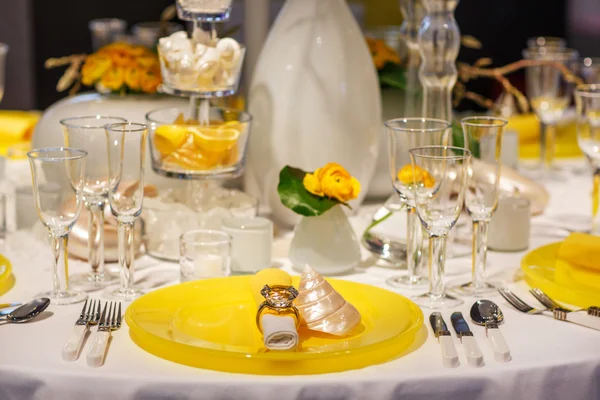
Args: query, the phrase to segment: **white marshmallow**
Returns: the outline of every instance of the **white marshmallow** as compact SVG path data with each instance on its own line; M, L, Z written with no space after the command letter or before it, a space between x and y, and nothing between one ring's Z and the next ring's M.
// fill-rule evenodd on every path
M215 48L207 47L205 52L201 57L196 60L195 66L200 78L206 79L214 77L218 71L220 67L220 51Z

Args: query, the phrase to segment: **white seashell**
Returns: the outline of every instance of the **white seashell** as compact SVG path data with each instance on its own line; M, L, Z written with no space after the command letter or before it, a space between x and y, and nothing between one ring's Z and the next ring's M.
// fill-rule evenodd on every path
M224 38L217 41L216 47L221 53L221 63L224 68L231 69L236 66L241 56L241 47L237 41L231 38Z
M220 66L219 62L220 56L220 51L214 48L207 47L205 52L200 58L196 60L195 67L198 74L200 78L207 79L214 77L218 71Z
M298 289L299 294L294 302L301 315L302 322L311 330L318 331L339 336L345 335L361 322L361 318L360 313L349 303L317 272L306 264L302 274Z

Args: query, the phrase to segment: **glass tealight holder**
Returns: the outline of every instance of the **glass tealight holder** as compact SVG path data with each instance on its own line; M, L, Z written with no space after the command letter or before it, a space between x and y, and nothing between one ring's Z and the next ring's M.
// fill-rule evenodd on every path
M215 230L192 230L181 235L180 240L180 276L181 282L210 278L226 276L230 274L230 263L231 239L229 235L224 232Z

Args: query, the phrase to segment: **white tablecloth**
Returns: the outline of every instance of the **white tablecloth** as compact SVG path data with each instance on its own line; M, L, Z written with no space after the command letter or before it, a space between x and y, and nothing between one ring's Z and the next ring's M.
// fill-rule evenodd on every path
M0 400L53 399L292 399L497 399L600 399L600 332L541 316L532 316L519 313L498 296L493 296L506 315L501 329L511 349L513 360L505 364L495 362L483 329L470 324L486 359L484 368L468 367L458 339L453 335L462 365L454 369L443 368L440 358L440 348L427 323L421 330L419 344L403 357L384 364L347 372L312 376L256 376L222 373L183 366L155 357L135 345L129 337L127 325L114 333L104 367L94 369L86 366L87 345L78 361L70 363L61 360L60 351L81 308L81 304L61 307L50 305L46 318L22 325L8 324L0 326ZM552 196L546 215L533 220L531 248L560 239L568 233L564 230L547 228L551 224L565 226L587 220L591 209L589 195L592 179L587 176L570 176L566 181L547 184ZM13 262L17 285L1 298L0 302L28 300L33 294L51 286L51 259L45 244L32 242L32 234L20 232L12 237L8 252ZM519 264L524 253L491 253L487 259L495 278L503 277L518 294L536 304L528 294L526 284L519 278ZM152 285L167 280L177 281L178 266L145 257L138 261L138 277L149 276L145 284ZM384 284L385 279L399 271L375 266L367 259L362 268L344 278L392 289ZM467 281L470 269L470 257L448 261L449 281ZM285 257L288 239L279 239L274 248L274 254L290 272L289 262ZM460 309L466 316L474 299L467 298ZM72 262L72 272L87 270L86 264ZM353 223L364 226L367 220L358 216ZM444 310L443 314L448 323L452 310ZM426 318L431 310L424 310Z

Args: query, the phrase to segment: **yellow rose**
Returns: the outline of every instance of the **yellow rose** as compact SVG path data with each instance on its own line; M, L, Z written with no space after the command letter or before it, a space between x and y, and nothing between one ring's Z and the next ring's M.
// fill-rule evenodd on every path
M157 91L158 86L162 80L159 72L155 70L150 69L146 70L142 70L140 77L140 86L142 91L146 93L153 93Z
M124 80L126 85L131 89L136 91L140 89L140 84L141 70L137 67L130 67L125 69L124 76Z
M119 90L122 86L124 82L124 69L120 67L112 67L105 72L101 80L101 84L108 89L115 91Z
M358 197L361 188L358 180L350 175L342 166L336 163L329 163L323 167L316 170L313 174L307 173L303 180L303 185L309 192L318 196L325 196L336 199L341 202L346 202Z
M410 185L414 184L416 179L416 183L422 183L425 187L430 188L434 186L435 180L431 176L428 171L416 166L414 170L414 176L413 173L413 167L411 164L407 164L398 171L397 177L400 182L406 185Z
M104 73L111 67L112 63L109 57L104 55L94 54L87 57L84 64L83 64L81 72L82 76L82 83L87 86L91 86L92 85L99 80L100 80Z
M136 61L139 66L144 69L158 69L159 67L159 62L158 58L154 55L150 54L145 54L147 55L143 55L136 58Z

